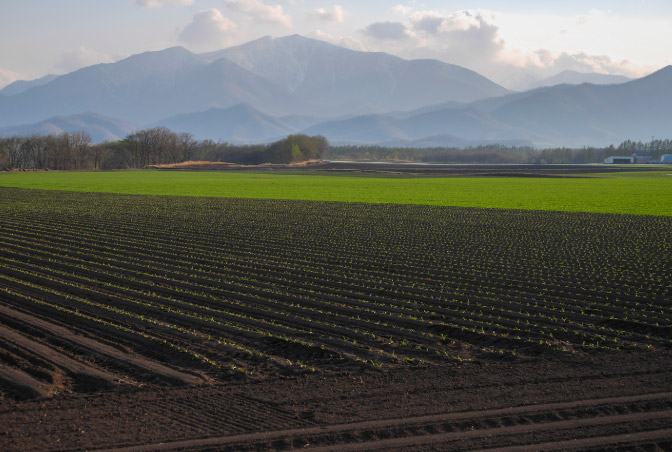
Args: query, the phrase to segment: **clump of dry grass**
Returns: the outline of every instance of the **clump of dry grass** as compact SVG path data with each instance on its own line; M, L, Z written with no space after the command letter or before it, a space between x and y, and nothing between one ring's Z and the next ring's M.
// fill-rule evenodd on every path
M187 170L192 169L196 170L199 169L203 170L214 169L245 168L267 167L280 168L305 167L318 165L325 162L321 160L314 159L305 161L288 164L277 164L265 163L258 165L242 165L233 163L225 162L197 161L187 161L178 163L166 164L148 165L147 168L156 169L182 169Z

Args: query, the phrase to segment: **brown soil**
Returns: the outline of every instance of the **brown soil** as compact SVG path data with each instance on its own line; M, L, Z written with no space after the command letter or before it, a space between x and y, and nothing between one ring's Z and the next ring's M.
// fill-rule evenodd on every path
M451 450L672 450L672 315L670 311L672 242L670 218L405 206L130 196L2 189L0 195L0 451L61 450Z
M509 363L490 362L376 372L370 371L329 376L314 374L280 379L168 389L154 386L86 395L73 395L33 401L7 401L0 403L0 449L7 451L100 449L138 451L159 450L397 450L469 450L505 447L509 450L666 450L672 445L672 356L668 353L637 352Z

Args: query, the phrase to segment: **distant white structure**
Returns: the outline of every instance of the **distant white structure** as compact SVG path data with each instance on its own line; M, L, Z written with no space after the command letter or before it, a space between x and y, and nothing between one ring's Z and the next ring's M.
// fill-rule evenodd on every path
M611 157L607 157L604 161L605 164L629 164L633 163L633 157L625 156L609 156Z
M660 158L660 163L668 164L672 164L672 154L662 154Z

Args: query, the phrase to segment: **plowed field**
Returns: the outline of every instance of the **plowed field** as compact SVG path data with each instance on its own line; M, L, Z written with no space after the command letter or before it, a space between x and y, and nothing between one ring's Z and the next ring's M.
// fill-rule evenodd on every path
M129 447L133 450L256 450L312 447L317 450L456 450L532 446L532 450L599 450L620 447L662 451L672 443L672 217L662 217L398 205L72 193L1 188L0 203L0 450L61 450Z

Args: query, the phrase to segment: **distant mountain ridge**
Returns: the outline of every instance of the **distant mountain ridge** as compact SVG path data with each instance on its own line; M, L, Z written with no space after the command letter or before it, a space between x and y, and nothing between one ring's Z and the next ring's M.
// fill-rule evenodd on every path
M255 74L291 91L304 100L332 106L344 113L354 113L364 105L374 112L411 109L442 101L470 102L479 99L507 94L509 91L471 70L435 60L407 60L380 52L365 52L351 50L320 41L295 35L281 38L266 37L238 46L201 55L209 60L226 58Z
M578 85L579 84L588 83L597 85L616 84L624 83L633 80L622 75L618 75L595 73L585 73L569 70L565 70L553 76L531 83L527 86L527 90L564 84Z
M628 139L646 140L653 136L668 136L672 119L672 66L668 66L648 76L621 84L609 85L560 85L478 101L463 105L450 104L424 108L404 115L368 115L336 121L327 121L308 128L306 133L323 135L332 141L356 144L397 140L418 140L435 135L449 134L464 140L485 142L515 140L525 140L542 147L553 146L607 145Z
M52 81L58 77L58 75L52 74L48 74L44 76L34 80L18 80L6 86L0 90L0 95L5 96L12 96L27 91L27 90L36 86L41 86L48 83Z
M381 53L357 52L296 35L283 38L265 38L213 54L197 55L181 47L137 54L117 62L90 66L55 78L45 83L33 81L9 89L14 95L0 97L0 126L34 123L56 116L66 116L91 111L106 116L147 124L175 115L199 112L214 108L229 108L242 102L270 115L337 115L415 108L431 102L454 100L476 100L509 92L473 71L433 60L407 60Z
M159 121L153 126L164 126L174 131L189 131L197 140L210 139L217 141L226 141L238 144L266 142L282 138L292 133L296 133L297 129L279 119L266 115L249 105L245 104L240 104L226 109L213 108L203 112L179 115Z
M78 114L85 111L94 111L105 116L121 118L139 123L148 123L176 114L199 111L213 107L224 107L246 102L274 113L309 110L289 92L247 71L234 63L224 60L208 63L198 56L181 47L175 47L166 50L135 55L116 63L94 65L59 77L44 85L35 87L0 101L0 126L39 121L53 116Z
M139 129L138 125L125 120L105 117L94 113L85 113L81 114L68 116L57 116L37 123L17 126L0 127L0 136L28 136L36 134L43 135L57 135L63 132L68 132L85 131L89 133L93 143L99 143L105 141L115 141L123 139L128 135Z
M282 38L262 38L243 45L199 55L180 47L134 55L118 62L87 67L62 76L12 84L0 93L0 133L31 134L70 131L79 126L98 140L114 139L137 129L164 125L177 132L190 132L198 138L244 143L266 142L293 133L322 134L334 143L375 144L398 143L412 146L436 143L467 145L495 143L533 143L536 147L604 145L629 139L646 140L653 136L669 136L669 125L672 121L672 67L667 67L645 77L621 83L622 79L601 74L562 73L542 83L565 82L559 85L512 93L468 69L432 60L406 60L383 53L354 51L296 35ZM583 83L586 77L609 84Z

